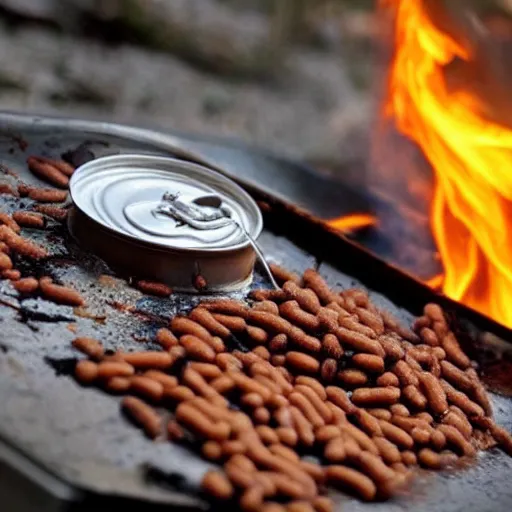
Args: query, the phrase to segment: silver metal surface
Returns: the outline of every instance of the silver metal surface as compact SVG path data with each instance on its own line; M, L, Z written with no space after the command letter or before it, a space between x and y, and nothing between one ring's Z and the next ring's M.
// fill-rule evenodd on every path
M70 193L76 210L69 220L70 230L78 241L100 255L113 266L122 268L131 275L164 282L177 289L193 290L193 276L199 273L205 278L211 291L225 290L244 286L250 281L255 258L253 246L263 227L262 217L258 206L242 188L218 172L199 165L173 158L132 154L125 154L96 159L85 164L77 169L70 180Z
M138 242L145 242L161 247L188 250L214 251L220 249L239 249L248 245L247 239L233 222L224 221L215 225L216 229L198 229L197 225L189 223L183 214L187 207L189 218L193 209L196 215L196 221L200 223L199 211L205 219L218 220L218 208L193 204L197 199L207 196L217 196L230 218L245 229L252 238L257 238L262 228L262 218L258 207L249 195L235 183L216 172L201 166L176 159L141 155L117 155L94 160L77 169L70 181L70 194L75 205L84 213L103 226L121 235L127 236ZM175 215L168 215L172 209Z

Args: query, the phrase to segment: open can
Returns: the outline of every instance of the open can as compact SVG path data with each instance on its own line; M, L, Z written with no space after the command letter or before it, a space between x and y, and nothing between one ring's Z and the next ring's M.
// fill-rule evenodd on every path
M238 185L218 172L194 163L171 158L131 154L102 157L77 168L70 181L70 194L74 204L68 217L69 230L81 245L95 253L114 269L126 275L162 282L180 291L195 291L194 280L198 274L205 278L209 292L231 291L243 288L251 282L256 256L249 240L257 240L263 226L261 212L252 198Z

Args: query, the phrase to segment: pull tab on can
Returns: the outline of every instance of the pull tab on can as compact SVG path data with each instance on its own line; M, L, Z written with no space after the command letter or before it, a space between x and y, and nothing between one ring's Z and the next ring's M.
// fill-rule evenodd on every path
M253 241L257 239L262 229L262 218L258 206L243 189L219 173L202 166L175 159L142 155L122 155L102 158L88 163L76 170L70 182L70 192L74 205L69 221L70 230L80 243L95 252L113 267L136 277L161 281L179 290L193 290L192 279L198 270L206 280L210 291L227 291L242 288L250 282L256 256Z

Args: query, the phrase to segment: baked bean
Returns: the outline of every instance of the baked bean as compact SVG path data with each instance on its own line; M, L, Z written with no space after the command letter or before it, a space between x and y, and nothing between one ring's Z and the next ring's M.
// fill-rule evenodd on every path
M267 445L276 444L280 442L279 437L275 430L266 425L257 425L255 429L262 442Z
M328 355L328 357L332 358L336 360L340 359L343 355L344 351L337 337L333 334L327 334L323 337L322 344L322 348L324 352Z
M44 204L38 204L33 208L38 212L42 214L47 217L49 217L55 220L62 222L66 220L68 213L67 209L52 205Z
M471 363L470 359L467 356L462 350L455 336L452 332L448 332L442 341L442 347L446 354L447 359L452 363L463 370L464 370L470 367Z
M235 300L225 299L220 299L218 300L210 301L201 303L201 307L213 312L231 316L236 317L241 317L242 319L246 319L248 314L249 308L243 304Z
M372 439L361 430L350 423L347 422L339 425L339 427L343 434L351 438L359 445L361 449L377 455L379 451Z
M341 437L341 432L339 428L335 425L324 425L315 429L315 438L318 443L323 444L327 443L330 440L337 437Z
M446 424L442 424L437 427L437 430L443 434L446 438L447 442L453 447L462 455L473 457L476 453L475 449L469 441L461 434L459 430L454 427Z
M385 372L377 378L376 383L378 386L383 387L391 386L394 387L398 387L400 384L398 377L394 374L390 372Z
M387 409L378 408L375 408L366 410L373 416L378 419L383 419L388 421L391 419L392 415L391 411Z
M344 466L338 465L332 465L327 467L325 471L327 482L330 483L339 488L353 492L363 499L370 501L375 498L377 491L375 484L372 480L360 472Z
M44 277L39 280L39 286L43 295L48 298L59 304L63 304L73 306L81 306L85 304L85 300L83 298L77 291L65 286L57 285L53 283L51 278L47 277Z
M327 407L325 403L325 399L320 398L316 392L309 386L299 384L295 386L295 391L300 393L304 395L314 407L325 423L329 423L332 419L332 414L331 410Z
M323 361L320 370L321 379L329 383L333 381L337 375L338 369L338 365L335 359L328 358Z
M144 402L136 397L128 396L123 399L121 403L122 410L136 423L143 428L147 436L153 439L159 436L162 432L162 420L155 410Z
M383 437L378 436L372 438L372 439L378 450L380 455L384 461L388 464L399 462L402 460L402 455L395 444L394 444L387 439Z
M375 334L380 335L384 333L384 322L381 316L369 310L364 307L358 307L355 312L361 322L369 327Z
M446 360L440 362L442 373L443 378L456 387L462 391L466 393L471 393L473 390L473 383L470 377L464 372L454 365L448 361Z
M386 481L394 479L396 477L395 472L384 463L380 457L368 452L361 452L356 462L357 466L376 483L380 485L385 483Z
M303 385L308 386L315 391L320 398L325 401L327 397L327 393L323 385L316 379L311 377L301 375L296 377L295 384Z
M379 420L383 434L390 441L396 445L406 449L411 449L414 445L414 441L410 435L406 432L400 428L384 420Z
M194 335L190 334L186 334L181 337L179 341L181 345L185 350L187 355L193 359L209 363L213 363L216 358L215 351L202 339Z
M432 347L435 347L440 345L441 343L439 339L434 331L428 327L423 327L419 332L420 337L424 343Z
M238 332L244 332L247 327L245 320L241 317L236 316L232 316L218 313L212 313L213 318L218 322L228 329L229 331L237 333Z
M207 343L211 343L212 336L203 326L196 322L188 318L182 317L174 317L171 322L170 326L172 331L178 334L185 335L190 335L194 336Z
M348 414L354 412L355 408L351 401L348 397L346 393L343 389L333 386L328 386L326 389L327 396L329 400L337 406L341 408L344 412Z
M418 410L424 409L427 405L428 402L427 399L419 390L415 385L408 385L403 389L402 394L405 400L414 408Z
M342 327L338 327L334 334L337 336L341 343L349 346L353 349L363 353L374 354L381 357L385 357L385 352L378 340L369 338L369 337Z
M363 386L368 383L368 377L365 373L360 370L352 369L347 369L338 372L337 379L341 381L345 386L352 387Z
M299 438L300 442L306 446L313 446L315 439L312 425L311 424L298 407L292 406L289 409L294 428Z
M101 343L97 340L92 338L84 337L80 337L73 340L72 344L75 348L85 354L89 357L96 360L100 360L104 354L104 349Z
M162 384L164 389L170 389L174 388L178 386L178 380L176 377L168 375L160 371L156 370L149 370L144 373L144 376Z
M0 212L0 224L6 225L5 226L5 227L10 229L11 230L16 234L20 233L21 229L18 223L16 222L12 216L7 213L4 212Z
M13 213L12 218L18 225L31 228L36 228L40 229L45 227L45 223L44 218L41 214L33 212L18 211L18 212Z
M297 433L293 428L289 427L277 427L275 430L280 442L288 446L296 446L298 441L298 437Z
M129 377L134 375L135 371L134 367L130 364L126 362L120 361L102 361L98 366L98 378L103 379L108 379L114 377Z
M297 371L314 374L319 372L320 368L320 362L315 358L306 354L299 352L293 351L289 351L286 355L286 362L288 366Z
M391 336L387 335L383 335L379 337L379 341L385 353L386 359L392 361L397 361L403 358L405 353L402 347L400 342L395 339Z
M21 276L21 271L10 268L5 268L1 271L1 275L3 279L8 279L11 281L16 281L20 280ZM3 253L0 252L0 268L5 267L5 261L4 256L5 256L9 257ZM7 263L7 267L10 265L8 264ZM10 257L9 260L10 262Z
M351 398L352 401L355 405L373 407L378 407L384 405L390 405L398 402L401 393L399 388L391 387L386 387L382 388L359 388L354 391Z
M403 463L407 466L411 466L416 465L417 461L417 457L415 453L411 451L407 450L402 452L401 457Z
M393 415L400 416L408 417L410 416L410 412L408 408L404 405L400 403L398 403L390 406L390 411Z
M313 427L318 427L324 425L325 421L312 404L309 398L298 392L294 392L290 394L288 398L291 404L297 407L307 419Z
M323 454L325 459L331 463L336 463L343 462L346 458L346 453L343 439L338 432L338 437L335 437L329 440L325 445Z
M139 280L136 284L137 288L142 292L149 295L153 295L159 297L168 297L172 294L172 290L170 287L163 283L144 280Z
M411 367L404 360L400 360L393 366L392 371L398 378L402 386L409 386L411 385L416 387L420 384L418 378Z
M475 416L485 416L483 408L471 400L469 399L467 395L457 390L447 382L444 380L440 381L442 387L446 394L447 399L449 403L455 405L470 417Z
M169 352L149 351L144 352L138 352L124 353L122 354L123 360L132 366L139 369L166 369L172 366L173 362L174 362L172 357Z
M377 419L363 409L359 409L354 413L354 417L357 419L357 422L361 429L369 435L372 436L382 436L382 430L379 423Z
M268 346L270 351L273 352L285 352L287 348L287 343L288 339L286 335L284 334L278 334L273 337L270 341Z
M421 465L427 468L439 470L444 468L455 463L458 459L456 455L452 453L448 452L440 454L435 452L428 448L423 448L418 454L418 459Z
M431 443L434 448L438 451L441 451L446 445L447 440L445 434L436 428L432 433L431 436Z
M11 250L26 257L38 260L48 256L46 249L27 239L20 236L6 225L0 225L0 241L4 242Z
M183 402L192 400L195 396L195 394L190 388L183 386L179 385L171 388L164 388L164 396L176 402Z
M98 377L98 365L92 361L86 360L82 360L77 363L75 370L75 375L77 379L83 384L89 384L95 381Z
M339 312L334 310L327 307L322 307L317 314L319 329L325 332L331 332L335 330L339 325Z
M114 377L107 380L104 384L104 388L109 392L115 394L122 394L126 393L130 390L131 384L130 378L124 377Z
M270 313L274 315L279 316L279 306L274 302L270 300L265 300L256 303L252 306L252 310L257 311L262 311Z
M268 335L266 331L263 329L259 327L251 326L247 326L246 331L249 336L253 342L257 344L262 345L266 343L268 339Z
M294 282L289 281L283 284L282 290L285 296L289 300L296 300L302 309L310 313L315 314L322 308L318 297L313 290L303 289L296 285Z
M189 314L189 318L201 325L211 334L223 338L227 338L231 334L230 330L221 323L216 320L213 316L206 308L197 307Z
M368 354L355 354L352 359L352 362L358 367L365 371L373 373L384 373L384 359L379 356Z
M316 316L301 309L297 301L287 301L279 306L279 313L293 324L301 328L312 331L316 331L320 325L318 318Z
M446 394L440 384L438 379L428 372L423 372L418 375L425 397L426 397L431 410L437 415L443 415L448 409L448 403L446 398Z
M313 269L306 269L303 275L304 283L306 287L311 289L325 306L326 305L332 302L336 302L343 306L344 302L342 297L331 290L329 286L319 273Z
M179 423L182 423L200 436L210 440L221 441L228 439L231 431L230 425L226 422L213 422L201 411L196 407L189 403L181 402L176 409L176 418Z
M224 474L218 471L210 470L204 476L201 482L201 487L204 492L217 499L223 500L227 500L232 497L234 490L231 484Z
M160 383L148 377L136 375L130 378L130 390L134 393L155 402L160 400L162 398L164 391L164 386Z
M12 284L15 289L19 292L23 294L31 294L35 292L39 287L39 281L31 276L26 278L22 278Z
M156 336L156 340L164 349L168 350L172 347L177 346L179 342L175 335L167 328L160 328L157 332Z

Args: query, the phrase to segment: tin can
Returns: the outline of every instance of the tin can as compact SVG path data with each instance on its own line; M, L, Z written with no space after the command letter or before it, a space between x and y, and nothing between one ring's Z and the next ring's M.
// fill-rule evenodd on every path
M74 204L67 219L70 232L81 245L95 253L114 269L126 275L162 282L180 291L195 291L193 284L195 276L203 275L211 292L238 290L251 283L256 256L247 234L255 241L261 232L263 225L261 213L253 199L238 185L218 172L194 163L172 158L130 154L99 158L77 168L70 181L70 194Z

